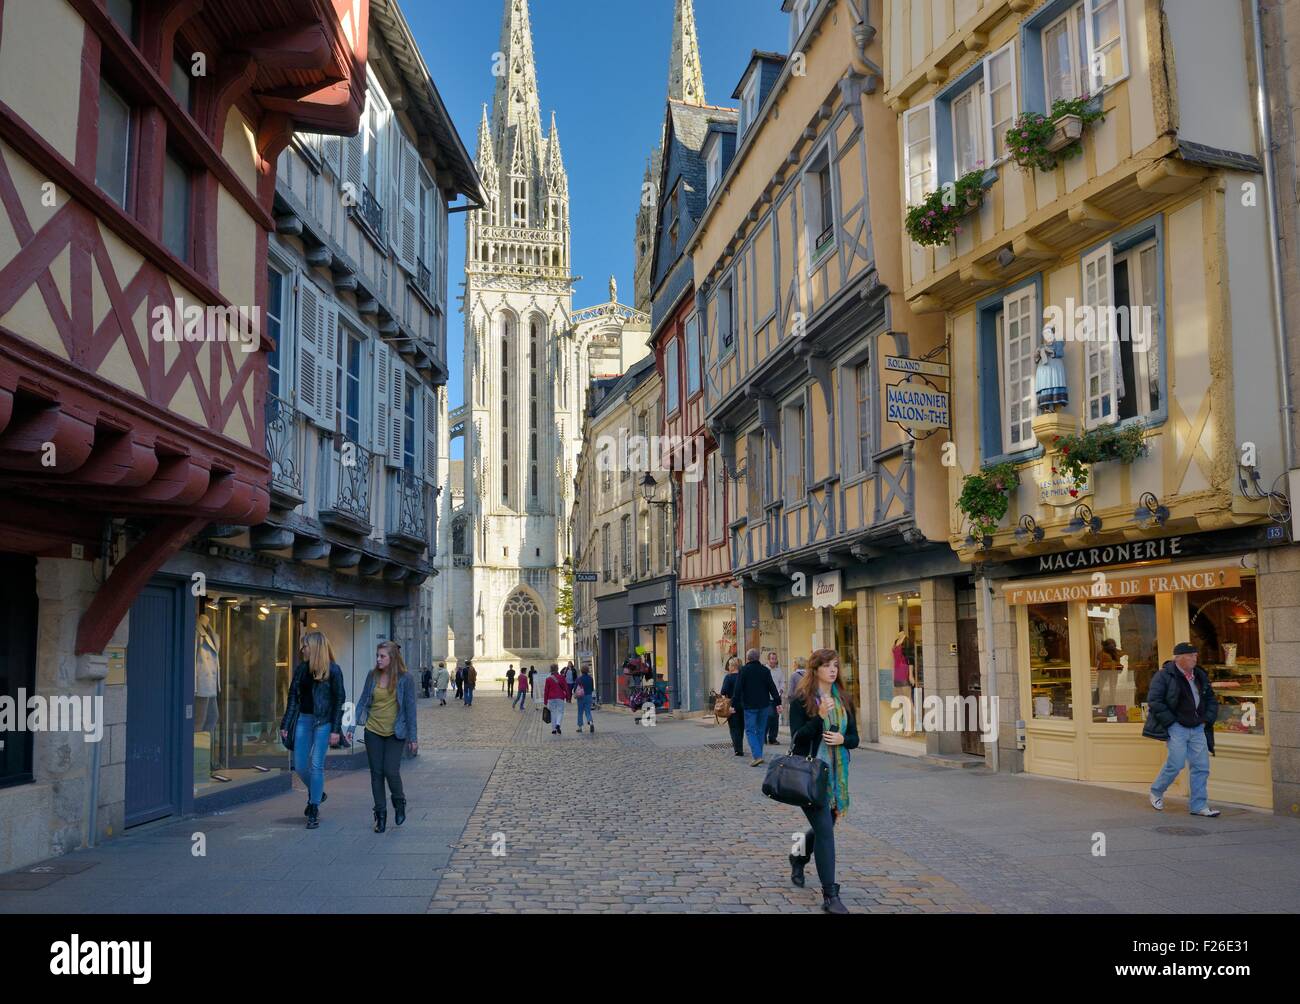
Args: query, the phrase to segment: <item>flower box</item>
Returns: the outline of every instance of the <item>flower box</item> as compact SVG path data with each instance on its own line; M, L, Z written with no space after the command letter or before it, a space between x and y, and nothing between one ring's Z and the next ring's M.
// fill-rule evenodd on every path
M1082 135L1083 123L1081 116L1073 114L1068 114L1054 120L1054 132L1045 145L1047 153L1055 153L1065 148L1080 139Z

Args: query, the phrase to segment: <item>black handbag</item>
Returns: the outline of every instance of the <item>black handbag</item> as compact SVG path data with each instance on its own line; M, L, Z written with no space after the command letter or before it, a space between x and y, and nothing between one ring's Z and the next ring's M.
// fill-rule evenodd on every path
M791 753L777 758L769 765L762 787L763 794L775 801L808 809L822 808L827 802L829 794L829 769L825 761L812 757L794 756L792 745Z
M295 709L290 716L286 716L284 732L285 730L286 735L282 742L286 749L292 752L294 748L296 729L300 712Z
M549 724L552 722L551 712L548 706L543 706L542 713L542 718L544 723Z

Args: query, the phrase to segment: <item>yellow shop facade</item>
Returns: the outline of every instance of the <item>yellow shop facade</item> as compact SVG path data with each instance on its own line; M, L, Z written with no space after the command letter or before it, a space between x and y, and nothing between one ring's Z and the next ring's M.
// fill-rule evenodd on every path
M940 243L914 225L902 235L907 300L914 311L944 316L953 395L948 479L951 546L975 570L983 693L997 698L1001 726L994 758L1000 768L1143 789L1157 773L1165 747L1141 736L1147 687L1178 641L1195 643L1220 701L1210 798L1267 808L1294 783L1291 765L1272 762L1269 734L1295 716L1273 715L1280 693L1269 664L1288 655L1284 609L1293 605L1282 427L1264 182L1256 124L1236 109L1252 108L1250 26L1238 4L1149 0L928 0L916 3L885 4L886 98L898 117L903 215L949 185L965 197L958 232ZM1050 138L1037 161L1024 152L1021 114L1044 114ZM972 480L1006 499L1005 514L964 492ZM1213 62L1213 80L1196 70Z

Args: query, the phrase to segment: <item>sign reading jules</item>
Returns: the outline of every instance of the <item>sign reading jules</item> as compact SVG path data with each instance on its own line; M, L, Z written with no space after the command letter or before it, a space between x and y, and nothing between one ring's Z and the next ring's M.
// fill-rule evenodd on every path
M909 378L901 382L886 387L886 420L899 425L916 439L916 433L930 433L938 429L949 427L949 395L922 378L915 379Z

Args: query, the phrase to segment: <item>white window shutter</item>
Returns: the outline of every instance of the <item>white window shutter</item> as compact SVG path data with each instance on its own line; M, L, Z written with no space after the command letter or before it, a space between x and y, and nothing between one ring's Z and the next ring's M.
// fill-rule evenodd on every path
M1034 437L1031 422L1036 411L1034 386L1035 366L1033 357L1037 342L1036 297L1034 287L1029 287L1003 298L1003 322L1001 332L1004 342L1002 357L1005 370L1002 380L1004 394L1003 426L1006 431L1004 446L1007 452L1019 451L1031 445Z
M419 177L420 161L414 146L402 138L400 142L401 156L400 225L397 231L399 261L414 275L420 251L417 247L419 231L419 200L422 193Z
M387 460L390 466L402 467L405 439L404 409L406 374L405 367L394 352L392 356L392 369L390 381L389 418L390 427L388 443L388 455Z
M310 281L304 278L300 281L298 309L298 379L296 383L298 408L312 421L319 422L321 412L320 393L320 372L322 296Z
M336 427L338 352L338 313L336 304L326 301L322 298L318 309L321 322L320 350L318 354L319 390L320 410L318 424L332 431Z
M365 176L364 121L361 132L343 140L343 173L342 180L344 185L351 186L350 196L354 204L359 206L362 202Z
M438 399L435 391L423 388L423 426L424 430L423 445L423 467L425 479L431 484L437 484L438 440Z
M1095 11L1109 0L1085 0L1084 11L1085 30L1089 65L1080 76L1089 95L1097 95L1108 85L1099 56L1095 27ZM1116 0L1116 9L1120 26L1118 45L1120 50L1121 64L1118 80L1129 75L1129 65L1127 41L1128 37L1128 29L1125 5L1125 0Z
M994 134L995 118L992 67L996 60L1003 60L1007 68L1009 91L1011 106L1010 120L1013 126L1018 116L1019 110L1017 91L1017 74L1013 43L1008 44L984 60L982 69L984 88L983 100L984 158L986 167L998 161L996 140Z
M375 370L374 395L373 452L387 459L389 451L389 441L391 429L389 416L392 374L392 365L391 350L386 343L376 341L374 361Z
M1115 421L1116 414L1116 377L1114 332L1110 330L1110 319L1113 313L1113 249L1109 243L1081 259L1083 302L1094 318L1092 328L1085 343L1085 426L1090 427Z

